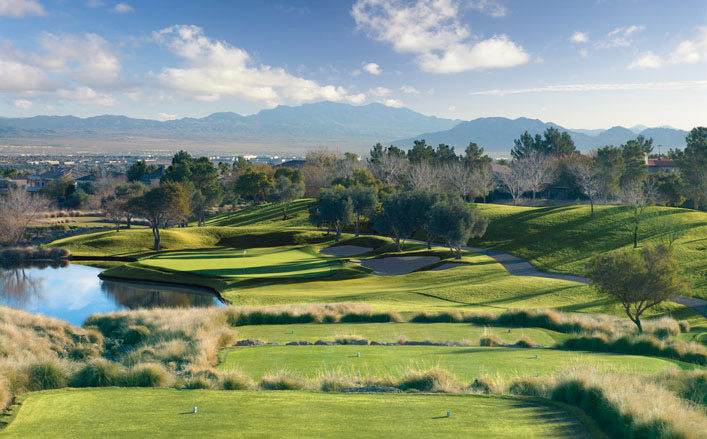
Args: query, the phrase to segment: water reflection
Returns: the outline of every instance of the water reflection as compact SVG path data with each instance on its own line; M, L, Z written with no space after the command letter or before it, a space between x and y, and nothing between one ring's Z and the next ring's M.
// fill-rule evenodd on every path
M193 288L164 285L152 285L128 282L104 281L97 278L102 269L65 263L56 265L45 264L41 266L4 268L0 268L0 304L63 319L80 326L89 315L126 309L161 307L170 307L217 306L221 304L216 296L205 290Z

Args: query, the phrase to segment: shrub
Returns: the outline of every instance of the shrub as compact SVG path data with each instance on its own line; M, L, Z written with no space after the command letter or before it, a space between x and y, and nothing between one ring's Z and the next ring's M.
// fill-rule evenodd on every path
M410 321L414 323L461 323L464 319L461 314L457 311L453 310L440 313L423 313L415 315Z
M307 381L300 377L283 372L281 372L275 375L267 375L263 377L260 383L260 387L265 390L302 390L308 387Z
M0 376L0 411L4 411L5 408L11 403L13 396L10 386L6 378Z
M125 370L119 364L103 359L96 359L86 364L75 373L71 381L71 386L76 387L97 387L118 386L123 384L125 380Z
M179 388L188 389L212 389L213 385L212 381L205 377L201 376L196 376L187 378L180 383Z
M44 390L65 387L67 383L67 373L65 367L57 361L41 361L29 365L27 369L27 384L28 390Z
M691 328L689 322L687 321L681 320L683 321L679 321L678 323L680 330L683 333L689 333Z
M527 336L523 336L523 337L516 341L514 345L514 346L522 348L530 348L535 346L534 342L529 338Z
M438 367L427 370L413 370L408 372L398 383L396 387L404 391L412 389L425 392L451 392L460 390L460 387L455 377L445 370Z
M481 347L482 346L492 347L502 344L501 340L496 336L492 334L482 335L479 342Z
M356 386L356 382L352 379L339 375L327 375L320 378L320 390L327 392L339 392L348 389L350 389Z
M125 382L126 387L163 387L168 385L171 379L170 375L162 365L155 363L148 363L134 366L127 370Z
M122 338L124 344L131 345L135 345L141 342L147 338L150 334L150 330L146 326L140 325L131 325L126 328L122 333L120 338Z
M494 380L487 376L482 376L477 378L473 381L468 389L475 393L491 394L492 393L499 393L499 387Z
M515 380L509 387L509 392L512 394L539 397L543 396L546 392L547 384L538 378L525 377Z
M101 354L96 346L86 345L78 345L70 348L67 353L68 358L75 361L80 361L95 357Z
M235 371L230 371L232 372L227 372L221 375L219 383L219 387L224 390L250 390L255 387L254 383L246 376L240 373Z
M371 314L370 318L370 322L375 323L403 322L402 316L396 312L385 312L383 313L379 313Z

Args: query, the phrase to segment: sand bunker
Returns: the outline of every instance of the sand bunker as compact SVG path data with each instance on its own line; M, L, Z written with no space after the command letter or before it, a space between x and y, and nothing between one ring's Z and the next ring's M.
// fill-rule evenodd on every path
M374 249L371 248L356 246L352 245L344 245L340 246L336 246L327 248L320 250L321 255L322 254L333 256L351 256L366 253Z
M444 264L428 270L429 271L439 271L454 268L460 267L465 265L467 264L455 263L444 263Z
M363 260L361 265L374 271L374 274L386 276L391 275L398 275L410 273L425 266L439 261L439 257L431 256L409 256L407 257L390 257L384 258Z

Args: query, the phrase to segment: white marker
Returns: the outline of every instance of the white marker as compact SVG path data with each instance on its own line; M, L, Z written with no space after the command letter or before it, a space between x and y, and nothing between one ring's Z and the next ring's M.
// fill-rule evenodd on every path
M194 406L193 409L193 413L196 414L197 412L197 406Z
M358 351L357 353L357 357L360 357L360 353Z

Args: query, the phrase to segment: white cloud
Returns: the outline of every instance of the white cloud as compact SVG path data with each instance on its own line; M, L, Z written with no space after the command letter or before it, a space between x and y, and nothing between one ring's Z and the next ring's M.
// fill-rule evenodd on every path
M620 91L643 90L707 90L707 80L699 80L695 81L686 81L641 83L599 83L577 84L547 86L518 89L496 89L472 92L471 95L482 95L501 96L517 94L552 92L576 92L599 91Z
M120 81L119 74L122 67L119 59L109 47L107 42L101 37L95 34L88 33L81 36L76 36L67 34L59 35L44 33L40 39L40 44L46 53L33 55L34 63L58 73L69 75L74 80L91 85L97 85L114 84Z
M573 33L574 34L570 37L570 41L574 43L585 43L589 41L589 39L587 33L577 31Z
M199 100L214 101L224 96L229 96L276 105L282 103L299 103L317 100L359 102L366 98L359 95L350 95L343 87L331 85L320 85L315 81L293 76L282 68L265 65L256 65L246 51L222 41L213 40L205 35L202 28L195 26L180 25L167 28L153 33L155 40L186 61L184 67L164 67L160 72L153 75L163 86L190 95Z
M663 59L657 55L650 51L638 55L634 61L627 66L630 69L655 69L664 66L674 64L692 64L707 61L707 27L698 27L695 37L690 40L685 40L680 42L667 59Z
M390 107L399 108L403 106L403 104L400 100L396 99L385 99L381 101L380 102L386 106Z
M588 58L589 56L589 51L587 49L583 48L582 48L580 49L579 50L579 54L584 58Z
M0 92L31 92L50 89L53 85L52 82L44 72L38 68L16 60L8 59L3 59L5 50L0 50Z
M468 27L460 22L459 18L461 5L459 0L415 0L412 4L401 0L357 0L352 8L351 13L359 29L363 31L372 39L390 44L396 52L414 54L418 65L422 70L437 73L453 73L469 70L508 67L526 63L530 58L523 48L512 41L505 35L495 36L485 40L470 41L471 33Z
M676 49L671 54L669 60L670 63L680 64L685 63L695 63L707 60L707 27L698 27L696 33L695 38L691 40L685 40L679 43Z
M494 18L498 18L506 16L508 11L504 4L497 0L475 0L470 2L469 2L468 6L473 9L486 14Z
M619 27L615 28L606 35L605 39L597 43L596 46L603 49L622 47L628 47L633 43L632 36L635 34L645 30L645 26L639 25L630 25L632 26Z
M448 107L448 111L454 111L456 110L456 106L452 105Z
M175 120L179 118L179 115L177 114L172 114L160 112L159 114L158 112L158 120L163 121L171 120Z
M652 52L648 51L641 54L636 57L633 62L628 65L628 69L655 69L661 67L663 64L662 60L656 55Z
M370 94L377 97L382 97L387 96L391 94L391 90L387 88L383 87L377 87L369 90L369 94Z
M28 110L32 108L34 104L30 101L25 99L15 99L13 103L14 106L21 109Z
M6 16L18 18L28 15L44 15L45 11L42 5L37 0L0 0L0 16Z
M75 101L109 107L117 105L118 101L113 96L98 92L89 87L79 87L77 88L68 90L66 89L60 89L57 93L59 98Z
M111 10L112 12L124 14L134 12L134 8L131 6L125 3L117 3Z
M403 93L408 94L416 94L414 95L420 94L420 91L419 91L415 88L412 86L401 86L400 89Z
M367 64L363 66L363 70L373 75L379 75L381 74L381 70L379 65L375 63L367 63Z

